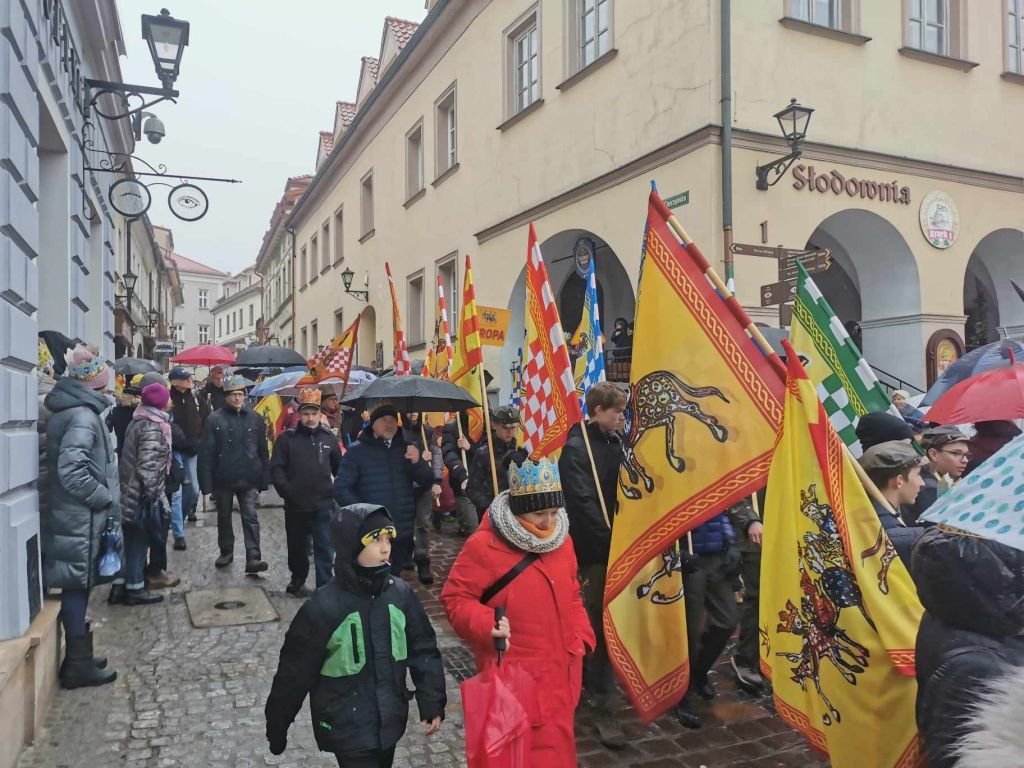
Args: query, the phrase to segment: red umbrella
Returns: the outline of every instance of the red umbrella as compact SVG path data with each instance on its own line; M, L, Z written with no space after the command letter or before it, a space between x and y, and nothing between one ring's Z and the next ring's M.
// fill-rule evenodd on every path
M235 361L235 356L227 347L206 344L208 345L200 345L186 349L177 355L171 358L171 362L187 365L233 365Z
M997 420L1010 420L1024 418L1024 364L1016 364L1011 358L1011 365L992 369L961 382L942 395L926 414L926 421L949 424L963 424Z

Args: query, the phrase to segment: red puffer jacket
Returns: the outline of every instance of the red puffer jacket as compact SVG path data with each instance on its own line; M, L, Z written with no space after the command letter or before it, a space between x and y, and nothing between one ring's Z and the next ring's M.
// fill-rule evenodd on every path
M595 637L581 600L574 551L570 537L555 551L542 555L485 606L479 600L484 591L522 560L526 553L513 548L497 536L486 515L478 529L466 542L452 568L440 597L452 627L474 650L478 671L496 659L491 630L494 625L494 606L505 605L511 636L503 664L518 664L531 673L538 684L540 721L533 731L532 765L553 768L577 765L573 727L574 712L580 696L583 655L595 648Z

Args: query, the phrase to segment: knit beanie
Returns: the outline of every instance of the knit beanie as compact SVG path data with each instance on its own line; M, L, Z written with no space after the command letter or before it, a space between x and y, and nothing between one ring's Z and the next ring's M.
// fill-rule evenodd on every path
M102 358L83 344L77 344L74 348L67 351L64 356L66 367L65 375L69 377L80 381L90 388L96 390L103 390L108 387L111 379L111 370Z
M381 507L366 516L363 520L359 527L357 540L357 544L355 550L356 555L365 548L361 541L362 538L368 534L379 529L394 525L393 521L386 508Z
M396 407L387 403L379 405L370 413L370 427L379 418L386 416L391 416L397 419L399 415L399 413Z
M143 388L141 394L141 400L143 405L149 406L161 411L165 409L169 400L169 391L166 386L160 383L151 383Z
M913 439L914 435L913 428L901 418L887 412L871 412L861 416L855 430L856 435L864 451L873 446L884 442Z

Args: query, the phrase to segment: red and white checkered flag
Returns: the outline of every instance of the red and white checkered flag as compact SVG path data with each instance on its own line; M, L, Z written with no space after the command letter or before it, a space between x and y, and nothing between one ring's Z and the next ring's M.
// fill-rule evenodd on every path
M360 316L357 316L354 322L335 338L309 361L309 367L310 375L317 381L330 376L338 376L347 380L353 359L353 353L358 333Z
M521 416L524 432L523 447L534 459L551 454L562 447L571 426L583 419L576 391L567 346L533 224L530 223L526 281L526 317L527 337L524 355L522 402Z

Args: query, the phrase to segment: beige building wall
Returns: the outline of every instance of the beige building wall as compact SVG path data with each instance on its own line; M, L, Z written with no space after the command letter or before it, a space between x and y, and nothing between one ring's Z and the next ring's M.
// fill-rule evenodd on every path
M605 325L631 307L650 181L655 179L664 198L688 190L691 202L675 211L707 256L722 266L719 3L612 2L611 52L575 78L566 60L573 0L439 2L415 38L361 104L356 121L343 132L289 221L296 234L295 348L309 355L313 322L324 344L339 312L348 320L363 311L359 362L373 364L373 342L383 343L385 366L391 362L391 309L383 262L391 264L407 331L431 335L436 277L443 261L454 254L459 287L464 255L472 254L479 303L514 310L507 348L488 348L486 363L506 391L522 313L521 279L529 221L535 221L557 295L572 269L571 252L577 236L593 237L606 296ZM991 273L1024 275L1024 152L1017 127L1024 123L1024 84L1003 74L1003 9L997 0L967 4L961 55L979 66L902 54L904 21L899 0L859 0L858 35L822 36L779 21L790 6L782 0L733 3L734 240L751 243L767 242L796 248L830 238L838 246L837 263L860 276L866 352L873 363L912 384L924 387L924 347L933 330L948 327L963 335L965 273L969 259L993 233L1008 232L987 256ZM910 189L910 206L794 189L792 172L765 193L754 189L754 167L787 152L772 115L793 97L816 109L801 164L861 179L898 183ZM515 119L508 120L509 34L532 12L539 18L540 101ZM929 191L946 191L960 210L960 234L954 247L939 251L924 240L919 221L919 202ZM776 310L761 311L758 287L777 279L772 261L740 258L736 266L740 298L758 321L777 322ZM439 175L437 102L454 83L457 107L457 169ZM419 127L425 190L409 185L408 139ZM1001 326L1024 328L1024 308L1000 293ZM418 319L410 316L409 278L422 274L424 296ZM368 280L369 304L343 292L340 272L354 270L353 290ZM894 290L892 275L906 280L906 292ZM342 221L341 254L333 232ZM372 224L365 210L372 185Z

